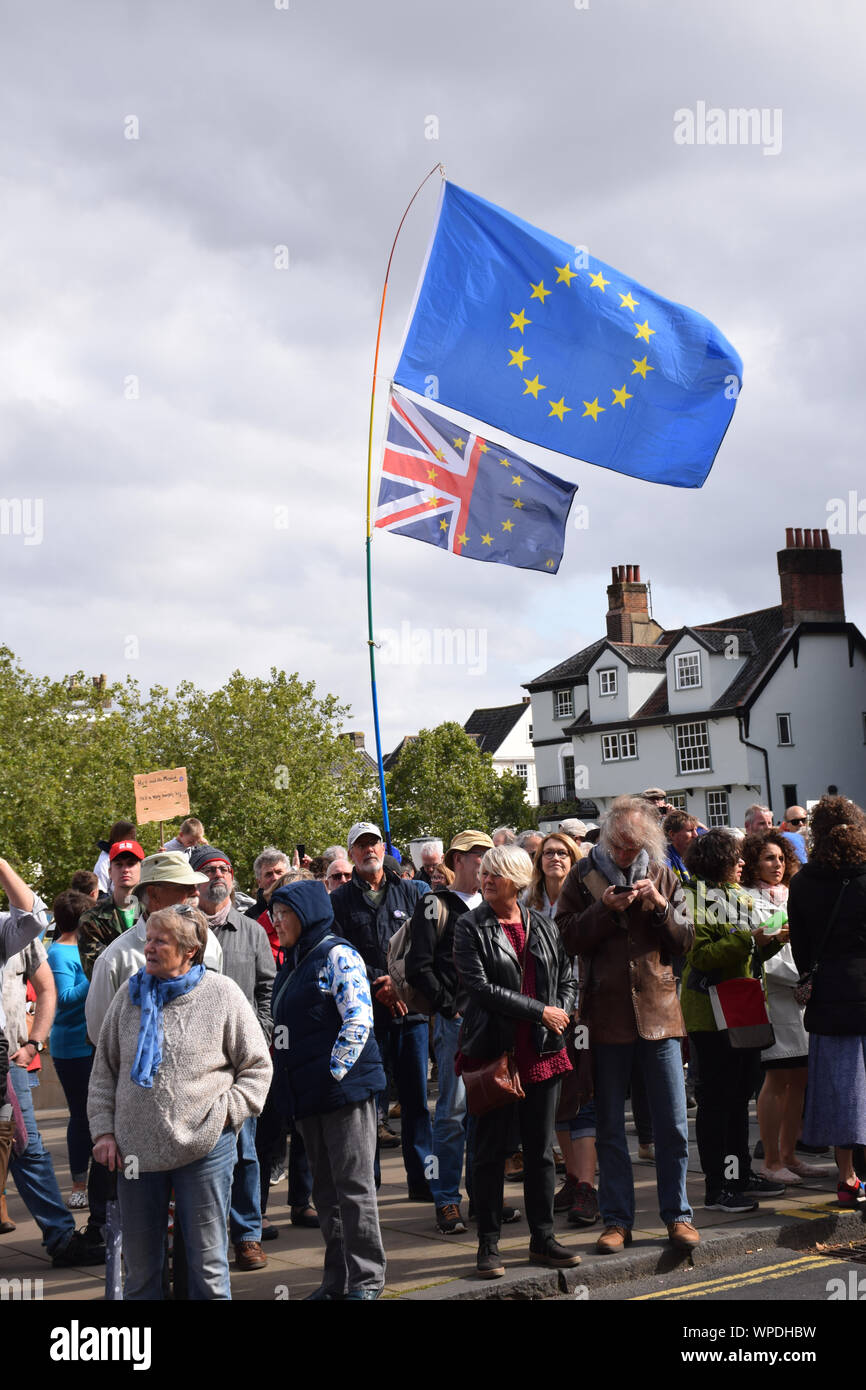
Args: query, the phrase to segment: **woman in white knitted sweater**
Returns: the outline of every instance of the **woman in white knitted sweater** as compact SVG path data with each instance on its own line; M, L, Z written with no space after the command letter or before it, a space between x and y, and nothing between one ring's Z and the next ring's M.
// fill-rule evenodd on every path
M148 917L144 967L114 997L101 1028L89 1086L88 1113L96 1160L117 1171L124 1242L124 1300L158 1300L163 1298L162 1273L169 1198L174 1190L175 1218L182 1232L187 1256L190 1300L230 1299L227 1226L237 1132L246 1118L262 1111L273 1072L264 1035L251 1007L234 981L203 969L204 939L202 926L171 908Z

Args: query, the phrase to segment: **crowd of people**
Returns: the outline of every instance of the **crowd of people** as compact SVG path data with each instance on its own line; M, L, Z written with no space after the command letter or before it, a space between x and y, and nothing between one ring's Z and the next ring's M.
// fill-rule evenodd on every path
M269 1188L287 1174L292 1223L320 1228L325 1250L322 1280L312 1300L375 1300L385 1287L386 1265L378 1212L381 1149L400 1147L409 1201L429 1204L437 1232L448 1237L477 1222L477 1275L502 1277L500 1231L524 1215L505 1201L505 1181L522 1174L530 1263L565 1269L580 1261L553 1229L557 1213L573 1226L602 1225L595 1250L610 1256L630 1245L635 1218L634 1176L625 1127L629 1099L642 1157L655 1163L659 1214L673 1246L688 1252L700 1242L686 1185L691 1108L708 1210L742 1214L806 1181L834 1177L841 1206L866 1202L862 1149L866 1139L866 813L844 796L826 796L807 811L791 806L778 828L768 807L750 806L743 831L706 827L651 789L615 800L598 826L565 819L552 832L464 829L450 843L428 838L415 859L386 844L378 825L363 821L315 858L265 847L254 863L255 892L242 892L229 854L208 843L202 822L191 816L158 854L145 855L130 821L115 822L92 871L80 870L49 908L1 858L0 879L10 910L0 914L0 1235L13 1231L3 1186L9 1173L56 1266L100 1265L121 1241L124 1299L230 1299L229 1246L238 1272L263 1268L277 1229L267 1218ZM31 1096L46 1048L67 1101L70 1190L65 1199L39 1132ZM750 1145L749 1113L755 1097L761 1140ZM432 1120L427 1096L431 1074L439 1087ZM392 1099L401 1123L398 1137L388 1116ZM832 1145L834 1164L815 1162Z

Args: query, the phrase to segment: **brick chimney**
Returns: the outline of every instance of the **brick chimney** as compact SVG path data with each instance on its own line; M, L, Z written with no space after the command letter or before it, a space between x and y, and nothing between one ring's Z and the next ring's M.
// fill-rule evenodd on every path
M787 628L802 622L845 622L841 551L831 548L828 530L790 528L786 529L786 548L777 554L783 612L783 624Z
M662 630L649 615L648 604L648 584L641 581L639 565L620 565L612 567L612 583L607 587L608 611L606 617L607 635L610 641L633 644L653 644Z
M365 751L365 734L361 732L348 732L344 735L351 743L353 747L356 751Z

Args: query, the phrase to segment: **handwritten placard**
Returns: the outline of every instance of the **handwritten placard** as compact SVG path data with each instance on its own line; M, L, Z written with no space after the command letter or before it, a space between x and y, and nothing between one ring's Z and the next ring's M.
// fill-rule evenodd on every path
M162 821L188 815L190 810L187 776L185 766L172 769L134 775L136 811L136 823L143 824L154 821Z

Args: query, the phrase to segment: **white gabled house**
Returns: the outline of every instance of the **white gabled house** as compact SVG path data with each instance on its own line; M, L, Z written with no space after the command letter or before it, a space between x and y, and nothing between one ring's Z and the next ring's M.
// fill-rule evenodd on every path
M474 710L464 726L465 732L474 738L481 752L491 753L494 769L499 775L507 769L513 772L526 783L526 801L531 805L536 805L538 800L534 749L532 739L532 716L530 699L527 695L519 704Z
M698 625L665 631L649 614L649 592L637 566L615 566L608 591L607 635L529 683L539 801L543 807L592 800L602 813L615 796L654 786L665 788L669 800L710 825L742 825L746 807L754 801L767 803L780 819L787 805L806 802L835 789L866 805L866 641L855 625L845 622L841 553L831 548L827 530L787 529L785 549L777 553L782 602L777 606Z

